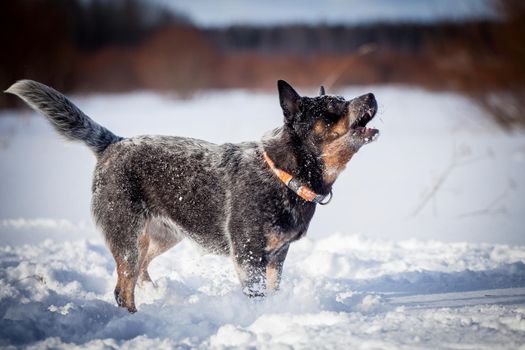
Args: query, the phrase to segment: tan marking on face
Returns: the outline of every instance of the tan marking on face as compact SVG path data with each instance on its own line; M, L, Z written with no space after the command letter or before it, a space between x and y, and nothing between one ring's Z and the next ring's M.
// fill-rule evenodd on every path
M347 133L349 129L349 118L347 114L346 116L342 117L337 123L333 125L330 132L334 134L341 136Z
M280 279L280 275L278 267L277 268L277 263L272 261L267 265L266 270L266 288L273 291L277 290L279 286Z
M321 147L322 156L321 156L324 166L324 180L326 184L332 184L340 173L345 169L347 163L352 157L354 153L348 146L345 135L349 132L350 128L348 115L339 120L329 131L331 136Z
M313 129L316 134L321 136L325 133L326 127L326 125L324 121L320 120L314 124L314 128Z

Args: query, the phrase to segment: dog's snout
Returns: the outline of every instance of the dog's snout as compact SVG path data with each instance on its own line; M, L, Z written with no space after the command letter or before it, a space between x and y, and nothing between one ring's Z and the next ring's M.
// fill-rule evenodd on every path
M361 98L364 104L368 106L369 109L376 110L377 108L377 103L375 97L373 93L368 93L366 94L361 96Z
M375 97L373 93L368 93L361 96L360 95L360 100L364 102L366 104L373 105L377 102L376 101Z
M375 105L376 103L375 95L372 93L369 93L362 95L354 99L355 102L363 104L371 105Z

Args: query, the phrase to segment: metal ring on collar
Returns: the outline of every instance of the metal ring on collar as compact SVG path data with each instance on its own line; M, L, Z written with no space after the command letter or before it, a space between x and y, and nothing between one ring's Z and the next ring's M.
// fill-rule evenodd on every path
M330 203L330 200L331 202L333 196L332 189L331 189L329 193L329 197L327 201L325 202L323 202L321 201L317 203L321 205L325 205L329 203Z

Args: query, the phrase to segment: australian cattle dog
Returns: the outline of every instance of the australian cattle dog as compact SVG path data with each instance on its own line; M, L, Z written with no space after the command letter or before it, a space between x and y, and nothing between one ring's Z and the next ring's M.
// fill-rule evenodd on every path
M31 107L45 115L57 131L68 139L83 141L93 152L97 159L92 186L92 214L115 260L118 278L114 292L117 304L132 312L136 311L134 292L136 284L151 281L147 268L153 259L185 238L192 240L206 251L231 257L244 293L250 297L261 296L278 288L283 265L290 243L305 236L317 204L325 204L331 197L332 185L347 163L360 148L378 137L378 130L365 127L378 111L374 95L370 93L348 100L338 96L326 95L322 86L318 97L302 97L285 81L278 81L278 92L285 123L256 142L215 144L197 139L173 136L152 136L120 137L93 121L63 95L50 87L31 80L20 80L5 91L18 96Z

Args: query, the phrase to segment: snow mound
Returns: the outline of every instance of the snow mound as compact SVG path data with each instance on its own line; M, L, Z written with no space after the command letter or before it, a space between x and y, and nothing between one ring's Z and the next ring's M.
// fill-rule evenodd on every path
M43 349L78 348L249 348L332 348L336 347L362 349L385 348L453 348L459 344L473 348L516 348L525 341L525 247L500 245L464 243L445 244L440 242L411 240L396 242L336 233L317 240L306 238L292 245L285 267L282 290L262 300L249 300L241 292L229 258L201 254L187 241L152 262L151 272L157 286L147 285L137 290L138 314L131 315L115 306L112 292L116 278L113 260L103 243L97 240L56 242L47 240L37 245L0 246L0 346L27 347Z

